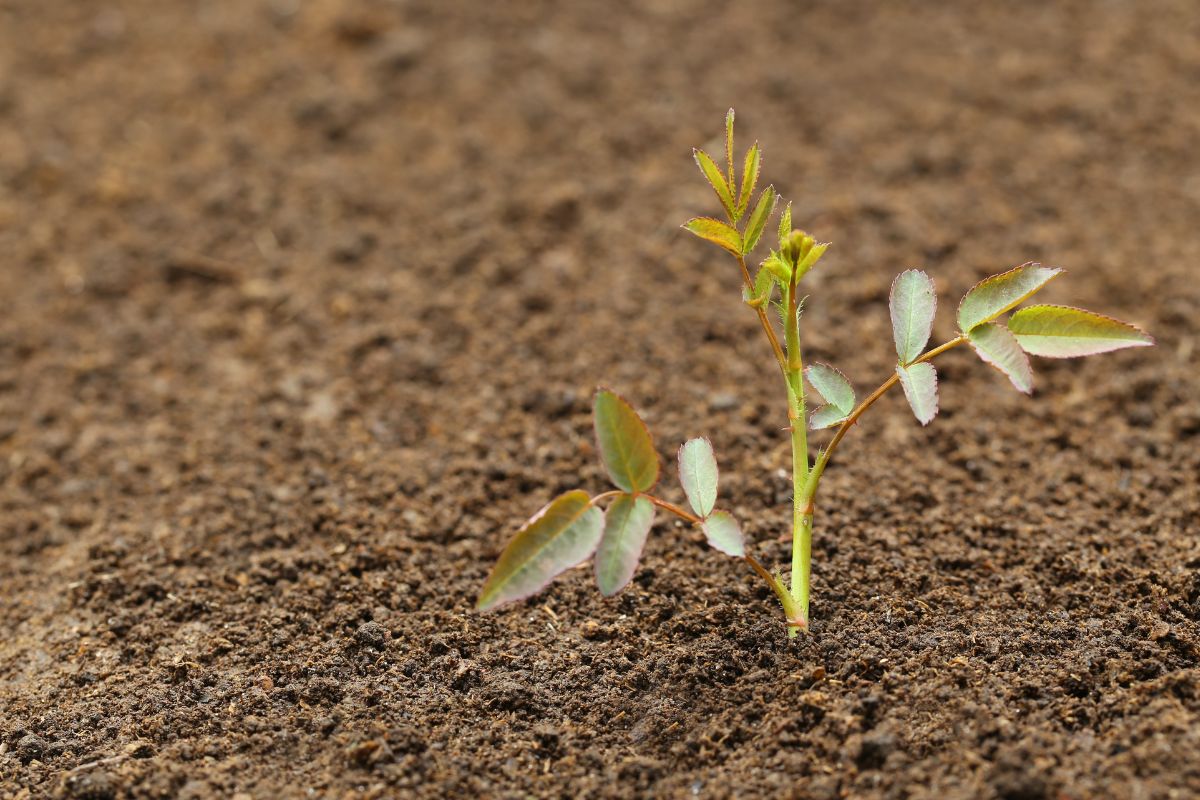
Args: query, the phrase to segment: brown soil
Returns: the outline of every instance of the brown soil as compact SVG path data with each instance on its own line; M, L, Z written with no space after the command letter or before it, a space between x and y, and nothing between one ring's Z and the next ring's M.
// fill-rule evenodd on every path
M683 2L155 2L0 4L0 797L443 797L1168 798L1200 795L1200 402L1196 399L1200 305L1200 21L1193 2L1011 4ZM810 284L808 349L868 388L888 373L887 286L898 269L923 264L943 290L937 336L949 335L952 303L978 277L1033 258L1071 271L1044 294L1142 323L1160 346L1077 362L1040 362L1032 401L960 350L943 359L943 414L926 430L890 395L847 441L826 480L818 522L813 634L789 643L776 604L753 575L676 524L659 524L633 586L605 602L582 569L533 600L481 618L469 609L491 562L520 520L562 489L605 487L590 444L589 392L602 381L634 400L652 426L665 459L686 436L710 435L724 466L723 494L768 564L785 564L788 491L780 386L730 264L675 226L714 205L689 159L692 144L714 145L727 105L737 105L743 142L763 140L767 172L807 226L836 243Z

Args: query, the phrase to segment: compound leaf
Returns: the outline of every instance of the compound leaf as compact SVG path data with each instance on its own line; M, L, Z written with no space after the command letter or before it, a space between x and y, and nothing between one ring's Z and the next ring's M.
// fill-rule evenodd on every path
M715 549L730 556L741 557L745 556L745 548L744 537L736 520L727 511L715 511L700 524L709 544Z
M805 368L805 375L809 382L824 400L845 415L849 415L853 411L855 404L855 393L849 381L840 371L833 367L816 361Z
M743 252L742 245L742 238L736 229L721 221L707 217L698 217L685 222L683 227L697 236L718 245L736 256L741 256Z
M1033 375L1028 359L1015 337L1009 330L998 323L990 322L973 328L968 334L969 341L980 358L1006 375L1019 391L1030 394L1033 387Z
M718 486L718 468L711 444L707 438L694 438L682 445L678 453L678 466L680 481L692 510L701 518L707 518L712 512L716 502Z
M703 174L714 190L729 216L734 217L735 206L730 185L713 159L704 150L694 149L694 157Z
M908 270L898 275L892 284L889 305L896 349L901 364L909 364L919 357L929 339L936 310L936 291L932 279L921 270Z
M761 167L760 145L756 142L747 152L743 168L739 195L735 211L734 218L740 220L748 208L750 199L757 184Z
M604 388L596 393L594 405L594 424L601 458L612 481L620 489L635 494L648 491L658 482L659 462L647 427L630 405L615 393Z
M476 607L483 612L501 604L516 601L537 593L561 573L581 563L595 552L604 528L604 513L592 504L586 491L574 490L561 495L542 509L524 525L505 548L481 591Z
M742 252L743 255L748 254L752 251L759 241L765 228L766 223L772 213L777 197L772 186L763 190L757 203L747 222Z
M1019 310L1010 319L1008 325L1022 349L1032 355L1056 358L1070 358L1102 353L1129 347L1153 346L1154 338L1137 327L1090 311L1057 305L1036 305Z
M968 291L960 303L957 314L960 329L966 333L978 325L988 322L1018 305L1039 290L1052 279L1062 273L1061 269L1044 267L1034 263L1029 263L985 279Z
M905 366L897 366L896 370L905 395L917 419L922 425L926 425L936 416L938 409L937 378L935 368L926 361Z
M813 430L819 430L831 427L841 423L849 416L849 412L845 412L831 404L820 407L810 415L809 427Z
M605 516L605 523L594 564L597 583L602 594L607 597L616 594L628 584L634 574L648 534L654 521L655 509L653 503L645 497L621 494L609 507Z

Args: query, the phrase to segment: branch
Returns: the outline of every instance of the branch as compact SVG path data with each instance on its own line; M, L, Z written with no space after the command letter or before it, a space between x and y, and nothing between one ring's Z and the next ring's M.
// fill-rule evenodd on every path
M899 375L894 372L889 378L861 402L841 424L827 447L822 450L812 471L812 479L808 500L811 509L817 483L832 454L846 434L864 412L869 408L899 380ZM911 363L926 362L943 353L967 341L965 336L961 335L927 352Z
M779 366L786 379L787 373L787 360L782 347L772 326L766 311L761 307L756 307L755 309L762 327L770 343ZM737 258L746 288L752 292L754 287L752 278L743 255L739 255Z

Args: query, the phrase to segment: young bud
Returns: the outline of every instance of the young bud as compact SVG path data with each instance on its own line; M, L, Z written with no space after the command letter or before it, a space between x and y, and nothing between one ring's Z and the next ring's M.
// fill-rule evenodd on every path
M795 266L807 255L808 250L812 248L813 238L801 231L795 230L790 232L786 240L782 243L781 254L790 265Z

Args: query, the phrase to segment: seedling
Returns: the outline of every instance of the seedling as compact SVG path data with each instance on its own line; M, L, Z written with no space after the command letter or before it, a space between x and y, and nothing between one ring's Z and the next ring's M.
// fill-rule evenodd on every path
M1088 311L1059 305L1032 305L1013 311L1063 271L1030 262L985 279L966 292L957 309L957 336L927 351L936 309L936 288L927 273L913 269L899 274L892 284L889 304L897 361L893 372L860 402L844 373L824 363L803 364L800 283L830 246L793 227L790 203L781 211L777 244L752 276L747 261L760 241L779 199L771 185L762 190L750 208L760 173L760 149L756 142L746 154L738 181L734 163L733 110L726 117L724 170L706 152L695 150L695 160L720 201L726 220L697 216L682 227L730 253L740 269L743 300L757 316L786 389L792 460L792 554L790 582L771 572L749 553L738 523L728 511L717 509L718 467L708 439L689 439L678 451L678 473L687 508L652 494L660 477L660 463L647 428L629 404L604 387L595 395L594 420L599 456L616 489L593 496L579 489L556 497L523 526L501 554L477 601L481 611L536 594L558 575L594 556L595 577L602 595L613 596L631 581L658 510L675 516L700 530L714 549L744 561L771 588L783 608L791 636L809 627L813 522L819 483L836 449L860 417L898 382L917 420L926 426L939 411L935 358L965 343L1023 393L1032 393L1033 377L1028 356L1070 358L1153 344L1153 339L1135 326ZM810 464L807 429L835 431ZM805 378L815 394L806 393Z

